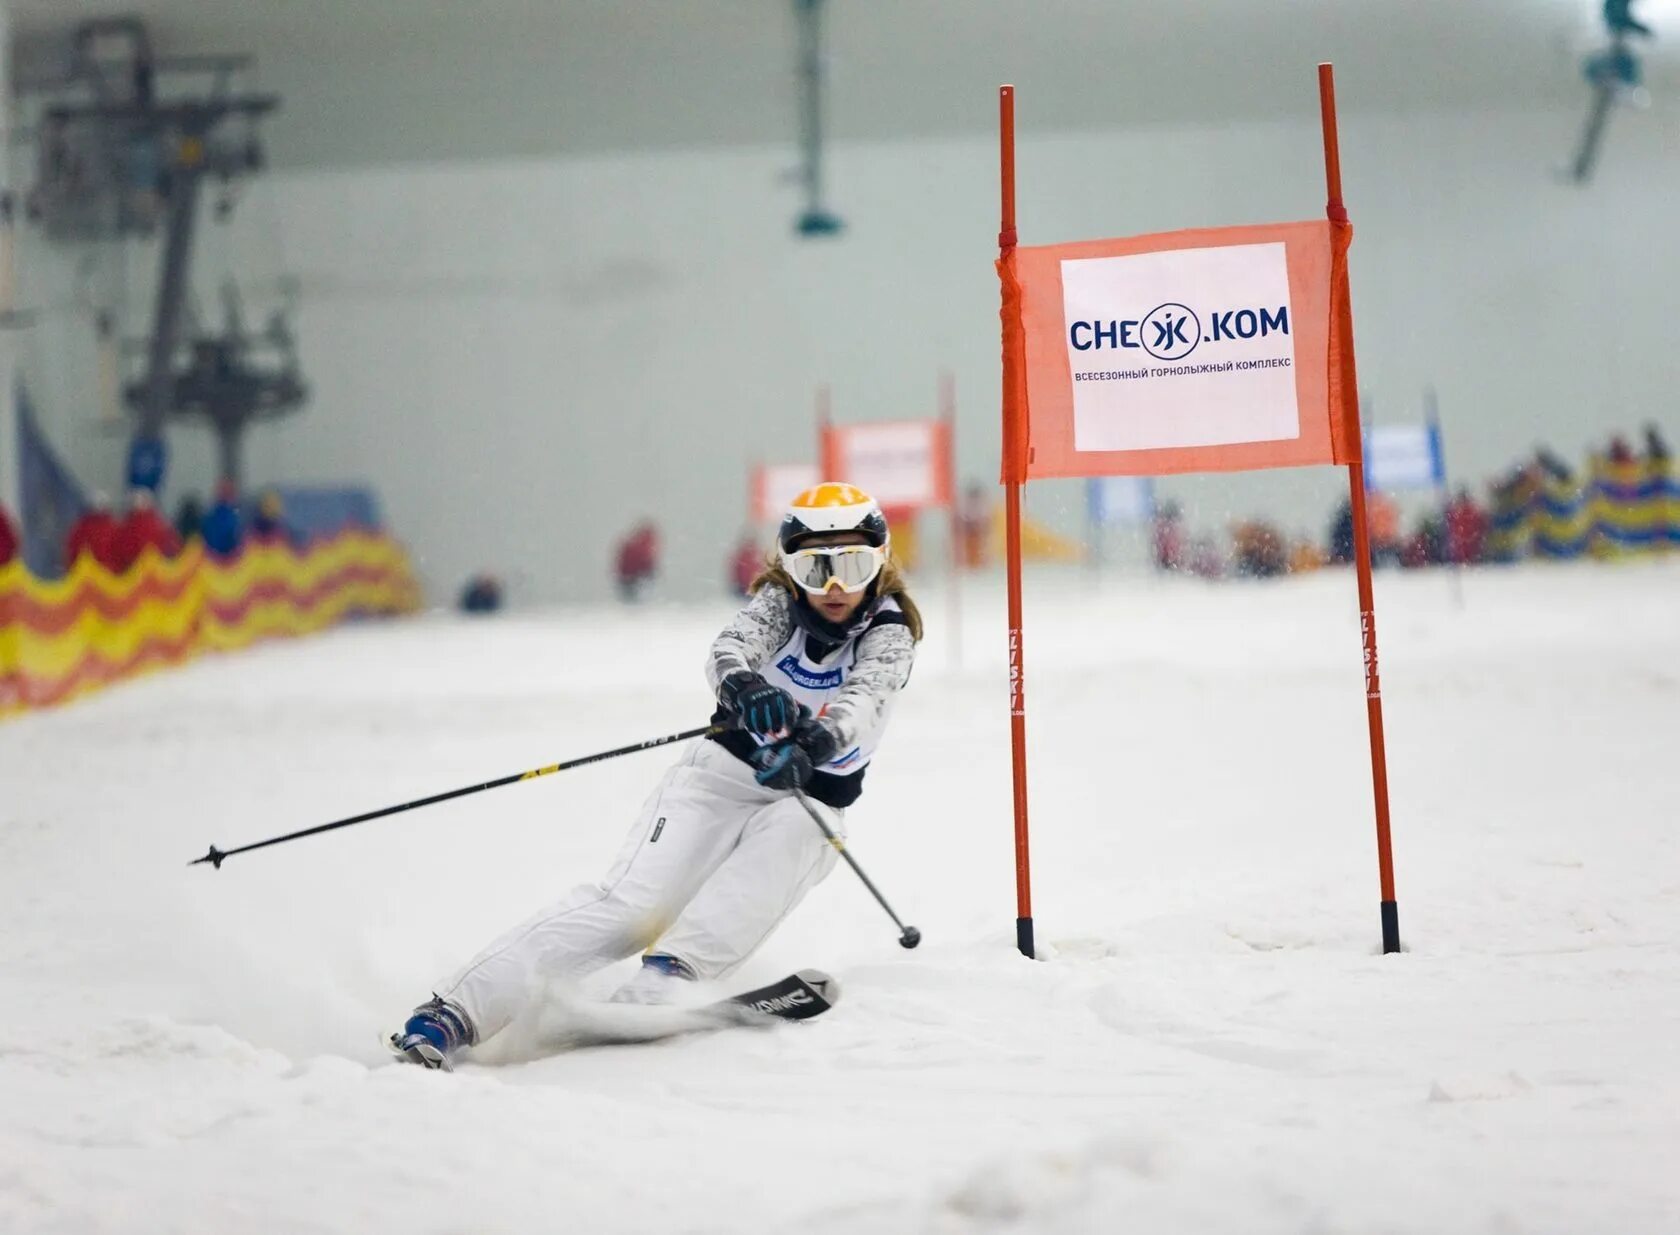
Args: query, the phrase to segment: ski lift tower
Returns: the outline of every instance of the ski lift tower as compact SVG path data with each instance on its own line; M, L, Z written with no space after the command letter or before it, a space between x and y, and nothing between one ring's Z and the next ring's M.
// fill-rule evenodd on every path
M83 22L73 33L68 60L59 76L28 85L50 96L39 115L37 178L28 200L29 213L54 240L68 243L161 235L160 273L142 377L124 388L124 400L137 418L127 466L130 486L157 490L166 470L164 427L172 416L206 418L217 432L224 473L238 479L240 443L248 423L299 409L306 398L289 332L279 318L260 339L244 335L232 299L223 335L185 337L192 252L200 197L207 179L225 187L263 171L265 160L257 124L280 102L275 95L234 92L231 79L251 66L251 57L235 55L157 56L144 23L130 17ZM250 359L256 343L281 352L280 363L262 367ZM220 212L232 205L229 191Z

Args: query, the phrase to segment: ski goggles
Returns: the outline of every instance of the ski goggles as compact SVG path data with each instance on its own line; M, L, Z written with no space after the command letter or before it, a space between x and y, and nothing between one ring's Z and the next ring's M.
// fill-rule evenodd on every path
M847 545L843 546L806 548L782 553L781 562L784 570L803 589L814 592L826 592L834 583L848 593L863 591L877 576L885 564L887 552L884 547Z

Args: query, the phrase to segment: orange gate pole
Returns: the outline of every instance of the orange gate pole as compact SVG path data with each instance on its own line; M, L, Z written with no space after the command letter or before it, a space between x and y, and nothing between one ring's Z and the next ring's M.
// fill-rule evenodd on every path
M1025 452L1020 436L1025 430L1018 392L1023 360L1006 333L1003 354L1003 463L1006 510L1006 542L1012 766L1017 905L1016 933L1018 950L1029 958L1035 957L1032 919L1026 770L1021 559L1021 519L1020 496L1024 475ZM1000 86L1001 227L999 237L1000 261L1011 257L1016 245L1014 146L1014 91L1011 85Z
M836 473L838 461L836 457L831 428L831 392L828 383L822 383L817 387L815 399L815 416L818 439L818 462L819 482L841 479Z
M1379 866L1382 945L1384 953L1401 951L1394 881L1385 746L1374 610L1374 600L1360 423L1357 413L1350 418L1352 442L1348 471L1360 613ZM1333 71L1330 63L1320 63L1318 69L1327 192L1327 215L1333 223L1347 223L1348 217L1342 195ZM1343 390L1350 393L1358 390L1352 341L1351 305L1344 296L1338 311L1342 316L1341 327L1346 345L1342 350Z

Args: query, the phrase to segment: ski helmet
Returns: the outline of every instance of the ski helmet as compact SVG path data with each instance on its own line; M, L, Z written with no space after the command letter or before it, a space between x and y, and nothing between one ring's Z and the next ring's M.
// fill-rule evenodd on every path
M845 532L861 533L869 546L885 549L890 539L887 522L879 506L871 496L852 485L839 482L824 482L803 491L792 500L783 517L778 534L778 549L784 553L795 551L805 540L818 535Z
M800 493L789 506L777 538L782 569L804 591L823 592L837 584L845 591L870 593L887 560L889 537L886 521L877 503L869 495L849 484L826 482ZM857 536L861 542L825 547L811 546L812 539L843 533Z

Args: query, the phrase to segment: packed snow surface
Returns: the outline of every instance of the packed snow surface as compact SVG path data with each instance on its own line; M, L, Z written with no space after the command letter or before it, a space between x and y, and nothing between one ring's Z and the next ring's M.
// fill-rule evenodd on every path
M432 615L199 662L0 729L0 1233L41 1232L815 1232L1609 1232L1640 1235L1680 1229L1680 564L1472 572L1459 607L1446 575L1379 576L1377 592L1403 954L1383 957L1356 603L1348 574L1249 585L1052 575L1028 579L1026 646L1037 963L1016 954L1003 594L995 582L970 586L957 658L944 596L924 597L933 631L850 827L853 851L925 943L913 953L842 865L729 986L746 987L813 965L841 980L843 1003L818 1022L581 1051L443 1075L388 1063L378 1041L434 983L496 933L603 867L671 752L643 754L206 866L186 865L204 852L697 724L709 710L699 666L726 608L568 609L471 621Z

